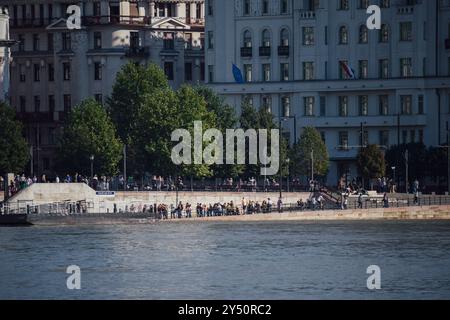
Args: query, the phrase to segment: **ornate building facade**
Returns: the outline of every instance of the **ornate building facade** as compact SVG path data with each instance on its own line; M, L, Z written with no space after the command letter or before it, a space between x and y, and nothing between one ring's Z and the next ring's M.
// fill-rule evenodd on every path
M28 141L33 146L33 174L52 173L58 133L69 111L85 98L92 97L103 103L110 94L116 74L125 63L133 61L145 64L152 62L162 66L172 86L177 87L184 83L201 83L204 79L204 0L144 0L128 1L86 0L80 1L58 0L37 0L33 1L15 0L13 1L0 1L0 5L7 7L10 13L10 37L19 43L12 48L11 81L10 99L12 106L16 108L18 117L24 122ZM71 5L78 5L81 10L81 29L68 29L66 19L70 16L66 9Z

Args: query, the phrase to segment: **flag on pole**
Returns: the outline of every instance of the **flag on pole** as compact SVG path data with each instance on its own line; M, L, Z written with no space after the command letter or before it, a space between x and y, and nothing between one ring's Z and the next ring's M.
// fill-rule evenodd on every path
M236 83L244 83L243 76L241 70L233 63L232 71L233 73L234 78Z
M341 66L343 70L349 79L356 79L356 76L354 70L349 66L347 62L341 61L340 62Z

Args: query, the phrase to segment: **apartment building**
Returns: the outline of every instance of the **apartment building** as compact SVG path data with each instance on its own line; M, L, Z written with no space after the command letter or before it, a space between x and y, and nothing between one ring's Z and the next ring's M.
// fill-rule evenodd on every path
M450 0L261 0L208 0L206 4L205 52L206 82L239 111L242 102L245 98L257 108L268 108L282 124L283 133L292 145L299 137L303 127L310 126L317 128L327 146L331 160L328 183L334 186L341 177L350 179L358 175L355 161L360 147L369 144L376 144L384 148L401 143L422 142L430 146L436 146L447 142L446 129L450 114ZM381 30L368 30L366 7L374 4L381 8ZM237 81L232 71L234 63L242 73L243 83Z
M15 42L9 39L9 17L7 8L0 7L0 101L9 100L9 91L10 85L9 76L10 48Z

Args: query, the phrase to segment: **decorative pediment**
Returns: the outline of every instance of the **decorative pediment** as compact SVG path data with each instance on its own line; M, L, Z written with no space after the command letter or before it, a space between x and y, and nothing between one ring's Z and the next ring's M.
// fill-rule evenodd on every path
M157 21L153 23L152 23L151 27L153 28L162 29L190 29L190 26L184 23L179 20L169 17Z

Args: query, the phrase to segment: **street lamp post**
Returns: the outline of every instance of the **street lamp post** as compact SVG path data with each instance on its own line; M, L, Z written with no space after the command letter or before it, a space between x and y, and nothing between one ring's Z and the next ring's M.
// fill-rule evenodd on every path
M90 155L91 172L91 183L94 175L93 172L93 165L94 159L94 155Z
M290 190L289 185L290 176L289 171L290 159L288 158L286 159L287 167L287 191L289 194Z
M395 167L391 167L391 168L393 172L393 177L394 185L395 187L396 181L396 167L394 166Z
M279 195L280 201L282 198L282 169L280 165L279 172ZM279 122L279 131L280 129L279 136L279 148L281 148L282 134L282 117L280 113Z

